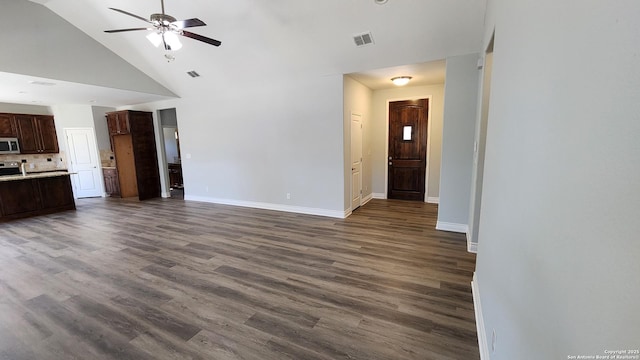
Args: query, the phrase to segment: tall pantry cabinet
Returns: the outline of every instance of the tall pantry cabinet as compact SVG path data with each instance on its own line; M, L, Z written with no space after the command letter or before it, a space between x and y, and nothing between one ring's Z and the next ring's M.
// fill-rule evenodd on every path
M115 158L121 197L137 197L141 200L160 197L160 179L157 158L157 154L152 113L139 111L124 110L112 112L106 114L111 143Z

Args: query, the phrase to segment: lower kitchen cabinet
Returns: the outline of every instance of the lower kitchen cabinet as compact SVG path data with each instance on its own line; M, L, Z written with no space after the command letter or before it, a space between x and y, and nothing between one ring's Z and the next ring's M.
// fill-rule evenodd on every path
M35 178L30 178L6 181L0 181L0 222L21 218L52 213L69 210L75 210L75 204L69 175L62 175L58 176Z
M105 191L107 195L116 197L120 197L120 190L118 174L117 169L113 168L103 168L103 176L105 184Z

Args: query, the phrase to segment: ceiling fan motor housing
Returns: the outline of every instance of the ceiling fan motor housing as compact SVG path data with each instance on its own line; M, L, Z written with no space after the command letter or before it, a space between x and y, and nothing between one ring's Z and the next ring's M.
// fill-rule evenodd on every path
M150 21L155 24L160 24L158 25L163 26L167 27L172 23L176 21L177 20L173 17L169 15L163 14L159 14L155 13L157 14L152 14L150 17Z

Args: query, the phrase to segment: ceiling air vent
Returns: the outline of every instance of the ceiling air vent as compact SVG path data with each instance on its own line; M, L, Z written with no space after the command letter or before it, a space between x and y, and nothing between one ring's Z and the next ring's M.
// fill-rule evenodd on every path
M367 32L367 33L358 34L353 36L354 41L357 46L363 46L371 44L373 44L373 38L371 32Z
M49 82L41 81L29 81L30 84L44 86L53 86L57 84Z
M190 71L186 73L193 78L199 77L200 75L195 71Z

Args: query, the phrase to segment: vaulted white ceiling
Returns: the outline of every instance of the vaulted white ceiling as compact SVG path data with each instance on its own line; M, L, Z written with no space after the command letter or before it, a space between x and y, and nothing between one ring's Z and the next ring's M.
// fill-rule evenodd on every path
M214 82L218 88L234 83L247 84L257 80L276 81L279 76L317 76L356 73L363 79L378 79L378 87L382 86L380 82L399 66L419 64L443 59L448 56L479 51L481 40L486 0L389 0L385 5L378 5L372 0L166 0L165 12L181 20L196 17L207 23L205 27L191 28L193 32L222 41L222 46L217 48L191 39L183 38L183 49L172 53L176 60L168 63L164 50L152 46L145 37L146 32L107 34L103 30L146 26L144 22L108 9L117 8L148 18L150 14L160 12L160 0L32 0L42 4L180 97L208 91ZM357 48L351 36L371 30L375 44ZM194 80L185 73L196 70L202 77ZM405 71L423 72L424 68L408 66ZM425 71L423 78L442 75ZM48 31L34 23L34 31ZM404 74L414 76L420 78L420 74ZM386 72L377 69L392 68ZM74 54L68 54L72 62Z

